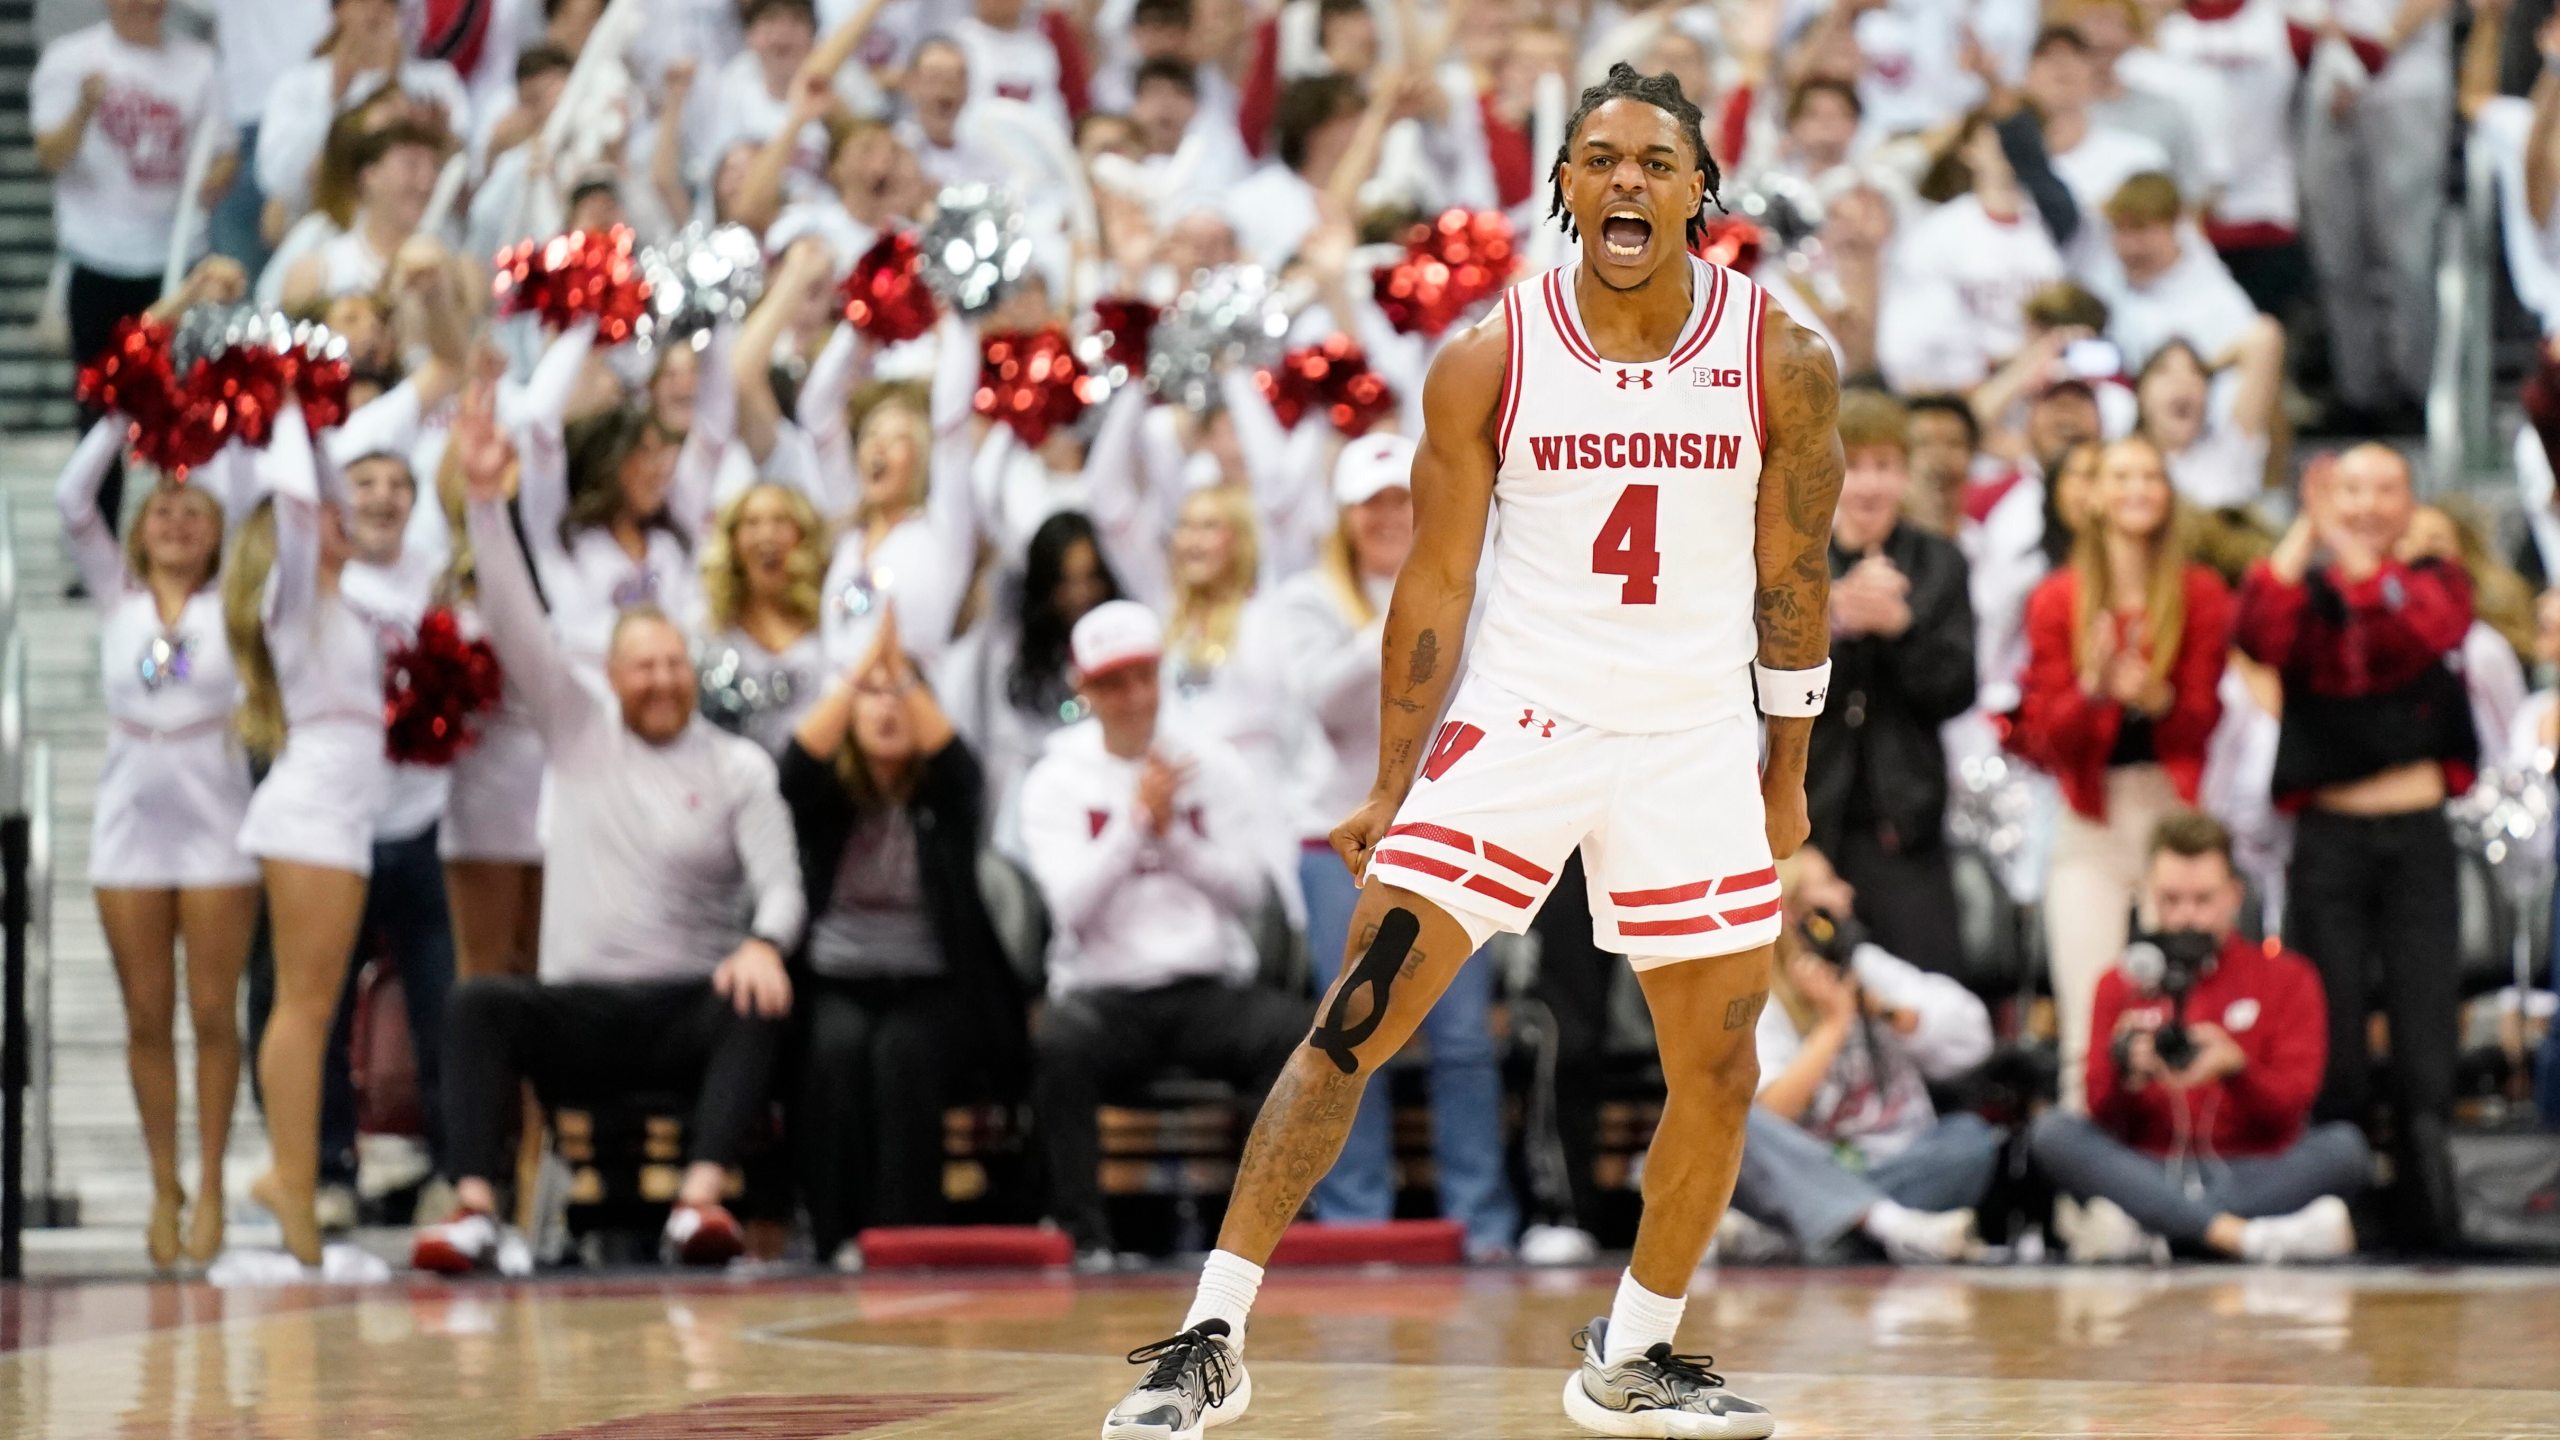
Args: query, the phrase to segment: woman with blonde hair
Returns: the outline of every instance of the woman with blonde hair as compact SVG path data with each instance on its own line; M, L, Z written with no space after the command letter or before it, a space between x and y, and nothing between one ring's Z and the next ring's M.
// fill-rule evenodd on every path
M699 667L703 714L715 723L779 754L802 714L817 700L825 664L820 630L821 584L827 561L824 529L810 500L794 489L768 482L755 485L723 508L705 552L703 578L707 634Z
M2075 537L2070 563L2040 586L2028 605L2029 660L2012 748L2056 778L2067 804L2053 851L2045 908L2066 1101L2077 1106L2096 980L2120 956L2151 830L2163 816L2196 803L2209 742L2221 715L2219 684L2230 646L2233 600L2217 574L2192 558L2192 534L2158 443L2135 435L2106 446L2099 460L2093 510Z
M251 1187L252 1198L276 1216L287 1252L307 1267L322 1262L322 1237L313 1207L318 1168L322 1065L341 986L361 921L372 864L374 824L387 786L381 628L341 595L339 580L349 558L346 481L316 448L298 405L288 402L258 463L269 492L241 528L223 578L224 617L244 696L237 723L251 752L274 758L250 802L239 836L240 848L260 861L274 927L275 998L257 1059L274 1166Z
M128 1065L154 1188L146 1240L154 1267L210 1262L221 1248L224 1231L223 1162L241 1066L236 999L258 913L258 866L240 849L239 832L251 795L248 761L231 724L236 678L223 626L218 581L225 522L222 504L205 485L163 481L145 498L120 550L100 511L99 488L121 451L128 422L114 415L94 426L59 479L56 499L75 566L100 615L99 653L110 726L96 794L88 870L126 1011ZM179 1168L177 1063L173 1035L179 992L177 949L186 949L185 995L194 1033L199 1153L198 1205L189 1224Z

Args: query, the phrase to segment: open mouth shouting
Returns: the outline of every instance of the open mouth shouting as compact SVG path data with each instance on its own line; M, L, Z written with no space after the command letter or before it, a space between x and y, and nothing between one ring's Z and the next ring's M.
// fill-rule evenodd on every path
M1642 260L1648 252L1653 234L1653 223L1642 211L1631 205L1620 204L1610 207L1600 226L1603 253L1611 260L1622 263L1632 263Z

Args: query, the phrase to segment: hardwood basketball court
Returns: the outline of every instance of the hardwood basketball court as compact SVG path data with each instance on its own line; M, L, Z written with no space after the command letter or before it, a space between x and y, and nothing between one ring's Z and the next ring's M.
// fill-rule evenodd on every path
M225 1292L194 1284L41 1285L0 1293L0 1436L277 1440L559 1440L1089 1437L1128 1379L1119 1352L1162 1336L1180 1316L1190 1277L950 1274L891 1277L592 1281ZM2535 1269L2041 1270L1702 1271L1683 1348L1712 1350L1737 1388L1775 1408L1783 1437L2560 1437L2560 1271ZM1574 1328L1607 1308L1614 1271L1280 1271L1264 1289L1251 1336L1256 1408L1221 1437L1539 1440L1572 1436L1556 1406Z

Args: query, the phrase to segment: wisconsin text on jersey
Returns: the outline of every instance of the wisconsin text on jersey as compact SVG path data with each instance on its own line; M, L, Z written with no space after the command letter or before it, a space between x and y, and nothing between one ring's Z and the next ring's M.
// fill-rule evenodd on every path
M1533 434L1527 437L1534 464L1543 471L1655 469L1732 470L1740 466L1745 436L1735 433L1610 432L1569 434Z

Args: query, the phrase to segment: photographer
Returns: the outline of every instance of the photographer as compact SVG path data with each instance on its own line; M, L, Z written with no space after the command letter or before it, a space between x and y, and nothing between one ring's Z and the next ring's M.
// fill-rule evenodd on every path
M1762 1085L1752 1108L1733 1206L1738 1215L1786 1230L1807 1256L1819 1256L1857 1232L1899 1263L1963 1260L1976 1243L1974 1209L1993 1179L2003 1136L1975 1114L1936 1115L1926 1082L1951 1078L1982 1062L1993 1048L1990 1021L1983 1003L1950 978L1929 974L1867 941L1852 911L1856 895L1821 852L1809 846L1778 865L1789 924L1774 950L1772 1000L1760 1013L1756 1039ZM1732 1221L1719 1235L1729 1259L1754 1226Z
M2244 888L2233 865L2230 832L2206 814L2172 813L2153 831L2145 885L2149 922L2097 988L2093 1032L2113 1042L2091 1047L2086 1060L2087 1117L2049 1111L2028 1132L2032 1156L2062 1190L2095 1203L2071 1250L2076 1261L2138 1258L2158 1235L2177 1247L2267 1263L2334 1259L2353 1253L2355 1240L2344 1199L2368 1182L2372 1160L2359 1130L2341 1121L2305 1128L2327 1056L2327 1009L2318 977L2307 961L2285 950L2268 951L2235 932Z

